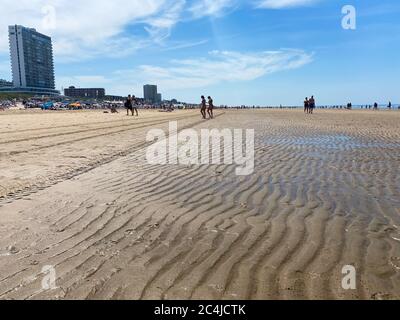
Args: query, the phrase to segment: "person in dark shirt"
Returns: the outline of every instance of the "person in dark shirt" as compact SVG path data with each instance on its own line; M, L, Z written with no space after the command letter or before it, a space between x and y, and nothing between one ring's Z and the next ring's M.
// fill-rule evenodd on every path
M313 114L316 104L314 96L313 95L309 101L309 113L312 114Z
M125 107L127 110L127 116L129 116L129 111L131 111L133 117L134 115L133 108L132 99L131 95L129 95L125 103Z
M213 111L214 109L213 99L209 96L208 99L208 105L209 103L208 109L208 113L210 117L210 119L213 119L214 117Z
M306 97L304 103L304 111L305 113L309 113L309 102L308 97Z
M205 118L206 120L207 104L206 100L204 96L202 96L201 99L202 99L201 104L201 114L204 120Z

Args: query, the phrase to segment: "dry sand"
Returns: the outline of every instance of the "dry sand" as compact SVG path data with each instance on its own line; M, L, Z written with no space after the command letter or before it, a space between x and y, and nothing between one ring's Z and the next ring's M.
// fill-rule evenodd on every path
M400 299L400 112L338 111L319 111L313 116L306 116L300 111L219 111L216 120L201 122L197 111L171 113L145 112L138 118L92 112L0 112L0 299L346 299ZM150 128L166 129L171 119L178 120L180 128L254 128L256 132L256 167L253 175L242 177L235 176L235 166L156 166L147 164L145 136ZM357 290L342 289L342 267L353 264L357 271ZM42 268L47 265L55 266L57 289L47 291L42 289Z

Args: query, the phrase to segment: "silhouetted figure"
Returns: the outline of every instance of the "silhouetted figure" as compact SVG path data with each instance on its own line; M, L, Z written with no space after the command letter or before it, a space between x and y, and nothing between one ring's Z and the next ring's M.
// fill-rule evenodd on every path
M204 96L201 96L202 101L201 102L201 114L204 120L205 119L207 118L207 104L206 100Z
M134 115L134 111L136 112L136 116L139 117L137 105L138 105L138 103L136 98L133 94L132 99L132 115Z
M210 117L210 119L213 119L214 117L213 111L214 109L213 99L209 96L208 99L208 113Z
M313 114L316 104L314 96L313 95L309 101L309 113L312 114Z
M127 110L127 116L129 116L129 111L131 111L133 117L134 115L133 108L132 99L131 95L128 95L128 97L125 103L125 107Z
M304 111L305 113L309 113L309 102L308 97L306 97L304 103Z
M118 113L117 106L114 104L112 104L110 109L112 114Z

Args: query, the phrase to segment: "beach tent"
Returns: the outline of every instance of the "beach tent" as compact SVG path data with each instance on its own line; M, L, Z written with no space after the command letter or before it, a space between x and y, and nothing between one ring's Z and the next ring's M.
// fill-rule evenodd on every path
M46 102L42 104L42 110L49 110L53 108L54 108L54 103L52 102Z
M81 103L75 102L77 103L73 103L69 105L69 108L75 109L79 109L83 107L82 106Z

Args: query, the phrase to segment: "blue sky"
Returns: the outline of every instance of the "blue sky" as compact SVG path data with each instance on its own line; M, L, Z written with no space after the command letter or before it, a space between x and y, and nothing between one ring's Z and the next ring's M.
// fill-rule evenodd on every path
M343 104L351 101L355 104L400 102L399 78L400 64L400 2L391 0L247 0L130 0L104 1L96 0L76 1L56 0L52 1L32 0L11 1L3 0L0 17L0 58L0 78L11 79L7 34L7 25L15 23L37 28L41 32L51 35L54 43L57 89L71 85L86 87L105 87L109 94L125 95L129 93L142 96L142 84L157 83L165 98L176 98L183 101L198 102L200 95L212 95L217 104L241 105L300 105L305 97L314 94L319 104ZM354 5L357 15L357 30L343 30L342 25L342 9L343 5Z

